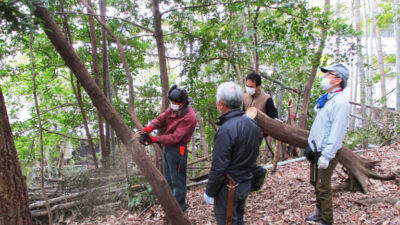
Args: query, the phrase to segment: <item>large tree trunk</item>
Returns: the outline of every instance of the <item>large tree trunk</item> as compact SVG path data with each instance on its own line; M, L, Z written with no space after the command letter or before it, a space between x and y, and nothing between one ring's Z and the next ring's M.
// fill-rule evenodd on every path
M367 179L370 178L385 180L395 179L395 175L392 174L388 175L380 175L369 169L378 162L364 159L353 153L350 149L343 147L338 153L339 161L347 170L349 174L348 188L351 190L355 190L355 185L360 187L363 193L368 193ZM307 141L308 139L309 131L303 129L292 127L269 117L260 111L253 107L251 107L246 111L246 115L256 121L265 134L288 144L299 147L304 148L308 145Z
M31 214L29 208L28 190L25 179L22 173L21 168L19 163L12 133L8 118L4 97L0 85L0 172L0 224L6 224L25 225L32 224Z
M325 44L327 36L327 27L323 26L321 32L321 38L319 46L317 51L312 61L312 65L311 72L308 83L307 84L305 88L303 98L299 124L298 125L300 128L305 129L306 127L306 123L308 112L309 100L310 102L311 89L315 79L318 68L320 65L320 61ZM330 0L325 0L324 6L324 10L325 14L329 11L330 4Z
M171 191L165 179L153 164L143 148L136 139L128 126L124 122L120 116L110 103L89 74L83 63L64 37L54 20L50 15L48 10L38 5L37 4L34 13L37 18L40 22L46 34L67 65L76 76L92 100L93 103L116 132L118 136L131 154L134 160L152 187L155 195L163 208L166 214L168 221L174 224L189 224L189 221L180 208Z

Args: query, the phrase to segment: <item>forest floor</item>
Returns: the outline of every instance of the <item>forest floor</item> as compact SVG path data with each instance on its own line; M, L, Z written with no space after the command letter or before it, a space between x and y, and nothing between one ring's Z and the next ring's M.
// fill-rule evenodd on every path
M248 196L245 215L246 224L307 224L303 219L315 208L315 197L313 188L309 183L309 164L307 160L278 167L277 172L268 176L263 187L260 192L252 193ZM381 181L369 179L369 190L367 194L342 191L333 193L333 200L335 224L383 224L400 224L400 186L399 181ZM130 213L124 209L112 215L106 215L99 217L92 217L80 222L71 222L71 224L166 224L165 215L160 205L157 204L143 212ZM390 172L400 172L400 142L389 146L385 146L359 154L364 158L381 161L374 170L385 175ZM186 213L192 224L215 224L213 206L205 204L203 199L204 187L194 190L188 191L187 196L188 209ZM335 170L332 180L332 185L337 185L343 182L347 178L340 163ZM373 203L362 202L367 199L373 199Z

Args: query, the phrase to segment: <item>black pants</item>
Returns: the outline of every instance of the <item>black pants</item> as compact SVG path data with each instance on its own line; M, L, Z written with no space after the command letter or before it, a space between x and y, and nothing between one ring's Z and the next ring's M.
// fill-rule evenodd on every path
M251 184L251 191L255 191L260 189L263 183L266 172L266 168L265 170L262 166L257 165L257 163L255 162L251 170L253 177ZM259 146L261 146L261 143L264 138L262 137L263 138L259 138ZM258 148L257 156L258 158L259 153L259 149Z
M245 203L250 190L251 183L249 179L249 181L243 183L239 183L235 189L235 193L233 210L233 214L232 225L238 225L245 224L244 221ZM228 188L227 186L228 182L226 182L215 197L214 200L214 211L216 220L218 225L225 225L226 219L226 215L228 195Z
M181 156L179 146L175 146L173 147L164 147L163 152L163 169L164 175L168 183L175 198L179 204L182 210L185 211L187 207L185 199L186 195L186 178L187 172L186 174L187 160L187 151L185 146L184 156Z

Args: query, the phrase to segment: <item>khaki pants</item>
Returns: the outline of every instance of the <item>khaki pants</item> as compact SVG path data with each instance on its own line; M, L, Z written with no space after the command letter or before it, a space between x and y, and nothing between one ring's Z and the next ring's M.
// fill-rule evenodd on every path
M334 170L338 163L338 156L339 150L336 154L335 158L330 160L328 168L324 169L318 169L317 180L317 185L315 186L314 175L313 177L314 170L314 166L315 165L311 164L310 169L310 182L315 188L316 199L316 203L317 207L321 209L322 219L325 221L333 224L333 209L331 189L331 179Z

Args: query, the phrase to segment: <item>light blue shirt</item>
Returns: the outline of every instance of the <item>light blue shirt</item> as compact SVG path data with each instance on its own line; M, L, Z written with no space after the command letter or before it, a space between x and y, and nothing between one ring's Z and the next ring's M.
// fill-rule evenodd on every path
M343 92L332 93L332 92L328 94L328 99L323 108L319 109L314 108L317 112L316 117L312 125L308 139L308 143L310 147L314 150L314 146L311 141L314 140L316 144L318 152L322 152L321 154L326 158L332 160L335 156L337 151L342 148L345 135L348 124L350 113L350 105L348 101L345 97Z

